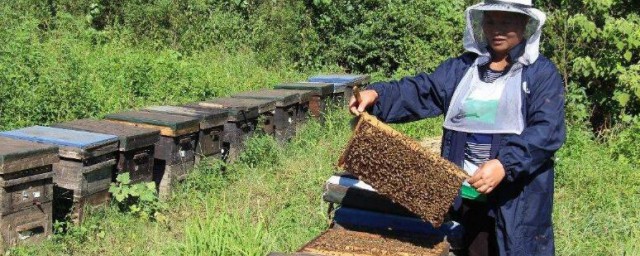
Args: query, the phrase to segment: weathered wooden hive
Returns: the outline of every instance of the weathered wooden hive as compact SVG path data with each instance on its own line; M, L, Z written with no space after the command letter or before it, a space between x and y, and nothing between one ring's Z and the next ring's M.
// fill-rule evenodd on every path
M311 97L309 101L308 110L310 115L318 119L322 122L325 119L323 114L327 111L327 106L333 94L333 84L327 83L301 82L294 83L286 83L280 84L275 86L275 89L286 89L304 91L312 91Z
M227 122L224 126L224 134L222 138L223 159L229 161L234 161L242 150L244 149L244 143L255 131L258 124L258 119L260 116L259 107L256 103L248 104L244 100L227 97L225 98L218 98L194 104L186 105L189 107L196 108L219 109L228 111L228 115ZM275 110L275 101L273 107Z
M72 213L71 218L75 223L83 220L83 210L85 206L95 206L107 204L110 198L108 189L112 180L112 175L116 162L116 152L118 148L118 136L50 127L35 126L1 133L1 136L53 145L58 147L58 154L60 162L53 164L54 178L54 209L53 213L55 219L64 219L68 213Z
M314 96L315 92L311 90L302 90L280 89L275 89L279 91L284 91L287 93L297 93L299 96L299 102L298 107L296 111L296 128L298 128L308 120L310 113L310 102Z
M52 165L58 162L58 148L54 146L9 138L0 137L0 184L1 188L0 193L0 233L2 240L0 251L4 248L16 245L20 243L27 243L39 241L51 234L52 230L53 173Z
M98 133L113 135L119 137L116 171L112 178L114 179L119 174L126 172L130 174L132 183L147 182L153 181L154 153L154 144L158 142L160 137L160 130L154 129L142 128L104 120L86 119L82 119L51 125L54 127Z
M276 139L280 141L286 141L295 136L295 131L297 119L297 112L300 101L300 93L296 91L291 91L266 89L256 91L244 92L232 95L233 98L248 99L262 99L275 101L276 107L273 117L273 122Z
M128 125L139 127L159 130L161 136L159 140L155 145L153 179L158 186L159 196L163 199L167 199L170 195L171 189L176 183L185 179L189 171L193 168L195 160L195 151L198 134L200 130L200 120L199 118L173 114L143 111L131 111L107 115L106 119Z
M317 82L332 83L334 86L334 97L336 102L345 102L342 104L348 104L349 100L353 94L353 87L356 86L363 88L368 84L370 80L370 75L340 74L327 74L325 75L319 75L311 77L307 80L310 82Z
M339 161L338 165L372 186L379 192L397 202L436 227L440 226L443 221L444 217L468 175L454 164L423 148L420 144L396 131L367 113L362 113L353 135Z
M197 163L204 157L210 157L215 156L220 157L221 153L220 138L223 134L224 130L224 124L227 122L228 112L224 110L205 109L201 109L179 106L153 106L145 109L145 110L154 112L167 113L195 117L200 119L200 131L199 129L198 139L195 150L195 162Z

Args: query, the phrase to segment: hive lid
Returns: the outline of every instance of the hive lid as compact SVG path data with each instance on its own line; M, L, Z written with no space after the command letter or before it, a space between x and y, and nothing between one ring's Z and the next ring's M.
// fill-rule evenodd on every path
M270 89L261 89L263 90L245 92L239 93L231 96L234 98L262 99L275 100L276 102L276 107L284 107L299 103L300 101L300 93L296 91L290 91L292 90L287 91Z
M51 125L54 127L75 130L85 131L113 135L118 136L119 140L119 151L128 151L152 145L158 141L160 136L160 129L155 129L143 128L105 120L87 119L82 119Z
M59 156L74 159L83 159L98 156L116 151L118 146L118 137L111 135L81 131L49 127L37 126L29 127L0 133L1 136L59 146Z
M267 99L248 99L238 98L226 97L224 98L217 98L205 101L206 102L200 102L199 105L207 107L218 108L223 108L228 109L232 111L240 110L249 111L254 108L257 108L259 114L275 110L276 106L276 101Z
M131 111L127 112L123 112L115 114L110 114L105 117L107 119L116 121L127 124L145 128L158 129L163 136L174 137L197 132L199 131L199 118L180 115L156 112L140 111Z
M274 87L276 89L280 89L303 90L310 90L315 91L316 95L323 96L331 95L334 90L334 86L332 83L312 82L297 82L293 83L287 83L279 84Z
M319 75L311 77L307 80L310 82L317 82L334 83L334 93L339 92L343 92L345 89L345 87L352 87L356 85L360 86L368 83L370 79L369 75L342 74L341 74L328 74L324 75Z
M23 140L14 139L5 137L0 137L0 158L0 174L6 174L52 164L58 162L58 148L53 145L44 144Z
M302 104L309 102L313 96L318 94L312 90L303 90L283 89L275 89L278 91L284 91L288 93L297 93L299 96L299 103L303 103Z
M209 111L200 110L192 108L179 106L153 106L151 107L145 108L146 111L166 113L182 115L199 118L200 120L200 129L209 129L214 127L223 125L227 122L228 113L224 111L213 112Z

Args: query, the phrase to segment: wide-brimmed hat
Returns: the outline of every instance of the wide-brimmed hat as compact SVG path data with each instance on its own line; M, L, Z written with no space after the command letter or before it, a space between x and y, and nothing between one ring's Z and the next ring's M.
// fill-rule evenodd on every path
M465 13L466 17L467 25L464 37L464 46L467 51L475 52L481 55L488 55L486 48L487 44L482 29L482 20L486 11L499 11L519 13L528 16L529 20L526 26L524 38L528 41L524 56L519 61L526 65L533 63L539 55L539 42L542 31L542 27L546 20L546 15L541 11L534 7L531 0L485 0L484 2L468 7Z

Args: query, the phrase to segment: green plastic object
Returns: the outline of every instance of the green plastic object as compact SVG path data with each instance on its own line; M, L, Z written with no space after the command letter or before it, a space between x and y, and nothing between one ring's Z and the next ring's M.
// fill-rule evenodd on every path
M464 183L461 189L461 197L467 199L482 202L486 202L486 195L480 193L474 188L469 185L465 184Z

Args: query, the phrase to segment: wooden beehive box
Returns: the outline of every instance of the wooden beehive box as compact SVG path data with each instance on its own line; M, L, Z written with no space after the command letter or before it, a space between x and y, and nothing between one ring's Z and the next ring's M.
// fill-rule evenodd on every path
M308 253L314 255L337 256L357 255L362 256L392 255L403 256L428 256L432 255L445 256L449 254L449 246L442 236L434 236L414 234L405 234L393 232L366 232L335 227L326 231L302 247L297 253Z
M285 83L277 85L273 88L278 89L285 89L305 91L312 91L312 95L308 105L309 111L311 116L318 119L322 122L324 121L324 114L326 111L330 100L333 94L334 89L333 84L329 83L301 82L297 82L295 83Z
M54 178L54 202L56 219L64 218L68 213L72 213L71 219L77 222L83 220L83 209L85 205L97 206L106 204L110 199L108 189L112 180L112 175L116 162L116 152L118 148L118 137L111 135L49 127L35 126L1 133L0 136L42 143L57 146L60 162L53 164Z
M207 110L178 106L155 106L144 109L148 111L175 114L199 118L200 120L200 131L199 129L198 139L195 150L195 159L196 163L200 161L201 158L205 157L216 156L220 157L221 150L220 143L220 138L224 129L224 124L227 122L228 112L223 110L205 111Z
M310 109L309 105L313 98L316 93L311 90L302 90L282 89L275 89L280 91L284 91L288 93L297 93L299 96L299 102L298 107L296 111L296 128L299 128L299 126L306 122L310 114Z
M172 114L144 111L130 111L120 113L107 115L106 119L124 124L133 126L160 130L161 137L155 145L154 159L155 157L153 178L158 186L160 198L167 199L170 195L171 189L177 182L185 179L189 171L193 168L195 160L195 151L198 134L200 130L200 118Z
M229 112L227 122L224 126L224 134L222 138L223 159L229 161L234 161L242 150L244 149L244 143L254 132L258 123L258 119L260 115L259 106L255 104L246 104L244 100L227 97L228 98L218 98L194 104L187 105L187 107L195 108L216 109L221 109ZM275 102L273 107L275 108Z
M342 104L348 104L349 100L353 94L353 87L358 86L363 88L369 83L370 79L370 75L343 74L328 74L324 75L319 75L311 77L307 80L310 82L319 82L330 83L334 84L334 97L337 102L345 102Z
M126 172L130 173L132 183L147 182L153 181L152 177L153 173L154 159L154 145L159 141L160 135L160 131L156 129L142 128L104 120L86 119L81 119L52 125L53 127L90 132L106 134L117 136L119 139L117 159L116 172L113 176L114 180L118 174Z
M0 247L7 247L14 246L20 243L29 243L39 241L51 234L52 228L52 210L51 203L53 199L53 176L52 165L58 162L58 148L54 146L10 138L0 137L0 188L0 233L2 240Z
M300 101L300 93L296 91L290 91L267 89L262 89L262 90L238 93L232 96L233 98L250 99L257 99L274 100L276 104L276 108L274 114L273 122L275 133L275 137L280 141L286 141L295 136L295 131L297 116L297 112Z
M426 221L430 222L436 227L440 226L449 208L458 194L464 180L468 178L467 174L454 164L442 158L431 151L421 147L419 143L405 136L368 114L363 112L356 126L355 131L340 159L338 165L361 180L369 184L383 195L402 205Z

